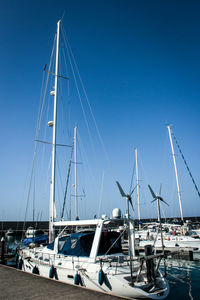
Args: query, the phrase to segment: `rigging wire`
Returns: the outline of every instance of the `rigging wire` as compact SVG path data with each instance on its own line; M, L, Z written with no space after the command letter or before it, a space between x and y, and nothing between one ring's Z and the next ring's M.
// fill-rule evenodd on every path
M66 185L65 189L64 198L62 210L61 217L61 221L64 217L65 206L66 204L66 200L68 189L69 182L70 176L71 167L72 163L73 152L74 148L74 144L73 144L71 149L70 160L68 170ZM70 213L68 213L68 220L70 217Z
M46 117L45 124L48 124L48 120L51 118L49 118L50 110L50 98L52 97L49 93L48 99L46 98L47 105L46 110ZM43 170L44 168L44 164L45 158L46 148L44 144L42 148L41 161L41 174ZM47 137L47 130L48 126L45 126L43 137L43 141L45 141ZM52 77L51 79L51 85L52 83Z
M41 107L41 110L39 112L38 125L36 131L36 139L38 139L39 133L40 130L43 117L44 106L46 97L48 84L50 75L49 71L50 72L53 59L53 55L55 50L56 34L54 38L53 46L51 54L49 67L48 70L46 83L44 91L43 100Z
M89 123L87 119L86 114L83 103L81 96L80 90L78 86L77 77L76 79L75 71L73 67L73 65L70 54L70 49L68 41L65 35L63 33L64 39L64 40L66 47L70 64L74 80L78 96L82 110L85 122L87 128L90 141L92 148L95 154L95 148L92 139L92 135L89 127ZM64 31L63 27L61 27L63 31Z
M132 171L131 179L130 186L129 194L130 194L133 188L133 183L135 172L136 165L134 161L134 163Z
M188 171L192 181L194 185L199 197L200 197L200 193L198 188L194 179L187 163L181 149L175 136L173 132L172 131L172 135L178 148L182 158L186 167Z
M80 145L79 149L80 153L81 161L83 161L86 163L83 165L85 168L86 171L86 166L87 168L87 172L85 171L86 172L84 173L89 174L90 180L93 187L95 186L96 190L98 190L98 189L97 181L99 180L95 180L95 175L92 168L91 169L91 164L89 162L87 155L86 150L79 131L77 132L79 144L77 145Z
M61 82L59 80L58 83L58 92L60 95L61 108L61 112L62 118L61 117L62 123L62 132L63 136L65 131L64 130L64 109L63 94L64 96L63 89L63 85L59 83ZM61 56L60 54L59 66L60 74L62 74L62 65L61 60Z
M144 187L148 187L147 186L151 181L149 175L146 171L142 158L140 154L140 152L138 152L138 163L140 166L140 171L143 184L142 183L143 188L140 190L143 191L142 196L143 202L140 202L141 207L142 205L146 207L147 210L148 208L148 215L151 216L152 219L155 214L155 210L151 204L150 206L149 195L149 191L145 192L144 189ZM141 183L141 180L140 181Z
M70 139L72 135L69 128L70 128L71 122L71 117L70 112L71 108L70 95L70 88L69 86L70 80L67 80L67 91L68 107L68 118L67 116L68 124L68 138ZM66 56L64 51L64 47L62 43L62 49L64 61L66 73L68 74L69 72L66 60Z
M45 124L47 124L49 119L50 109L50 100L52 96L49 93L47 98L47 94L48 86L52 86L53 78L54 77L50 76L50 71L54 66L53 56L55 52L56 38L56 34L54 37L53 45L50 58L49 67L47 73L46 82L43 99L42 108L41 106L40 116L38 124L38 131L36 136L36 140L39 139L39 135L41 130L42 122L44 118L44 111L46 107L46 117ZM43 173L45 157L46 148L44 144L42 148L41 161L41 166L40 164L41 172L39 173ZM47 136L47 126L45 126L42 140L45 141ZM46 73L44 72L43 72L44 74Z
M44 107L47 90L49 75L49 73L48 73L46 82L46 86L44 88L44 80L45 76L43 72L42 84L41 88L40 101L41 109L39 109L37 125L36 128L35 139L38 139L40 128L41 128L42 118ZM36 158L38 144L36 141L35 145L33 159L29 185L28 190L27 200L26 204L24 220L23 229L23 233L25 229L25 227L27 216L28 208L30 200L30 196L32 184L33 176L35 170ZM53 47L51 54L50 63L49 69L50 69L52 61L53 54L55 45L55 42L56 38L54 38L54 42ZM44 94L42 94L43 92L43 87L44 89Z
M62 190L63 197L64 195L64 190L62 180L60 168L58 159L58 155L56 158L56 164L60 180L61 192ZM60 201L59 199L59 203L60 213L61 211L61 206ZM58 187L57 189L59 191ZM60 197L57 198L60 199ZM58 184L56 185L58 186ZM61 216L61 213L60 214Z
M83 100L82 100L80 88L79 89L77 78L74 67L75 63L76 65L73 55L73 53L71 53L71 49L69 45L69 43L64 32L62 32L68 57L72 73L74 80L75 85L77 92L79 100L83 114L84 119L88 133L89 137L90 145L91 143L91 148L93 151L96 157L97 157L97 155L95 151L94 142L93 144L92 136L89 125L89 122L87 118L85 109L83 104ZM94 176L90 177L94 179ZM63 29L62 26L61 28ZM73 62L72 60L73 57ZM65 58L65 55L64 56ZM76 67L77 69L77 66Z
M64 35L63 33L65 44L66 42L66 47L68 52L70 51L72 59L81 84L81 86L87 102L91 115L96 129L98 137L99 137L100 143L104 152L104 154L107 160L109 167L111 173L113 178L115 178L113 169L111 165L110 159L107 152L104 142L97 124L92 108L84 86L83 81L81 76L73 53L68 40L67 37L65 30L63 27L61 27L64 33ZM86 118L84 109L83 104L81 98L79 98L84 115L84 118ZM91 134L89 128L88 129L88 132L91 140ZM87 126L88 127L88 123L86 120L86 122ZM91 141L92 145L93 145L92 139ZM69 47L69 51L68 49ZM73 72L74 74L74 71Z
M100 213L102 200L103 192L104 178L104 171L102 174L102 179L100 191L99 207L98 212L98 220L100 217Z
M33 193L33 223L35 220L35 173L34 175L34 179L33 179L34 181L33 186L34 184Z

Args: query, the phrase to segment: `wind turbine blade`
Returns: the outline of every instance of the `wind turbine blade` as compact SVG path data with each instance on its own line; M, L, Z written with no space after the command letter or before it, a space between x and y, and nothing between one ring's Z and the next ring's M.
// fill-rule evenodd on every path
M135 189L136 189L137 185L136 185L131 192L130 195L131 196Z
M159 196L160 195L161 196L162 184L160 184Z
M155 199L151 201L151 203L156 201L158 199Z
M148 186L153 198L156 199L157 198L155 194L150 185L148 185Z
M121 186L117 180L116 183L119 189L120 193L122 197L126 197L126 195L123 190Z
M134 212L134 207L133 206L131 197L130 196L129 201L132 207L132 208Z
M161 201L165 203L165 204L169 206L169 204L165 201L162 199L160 199Z

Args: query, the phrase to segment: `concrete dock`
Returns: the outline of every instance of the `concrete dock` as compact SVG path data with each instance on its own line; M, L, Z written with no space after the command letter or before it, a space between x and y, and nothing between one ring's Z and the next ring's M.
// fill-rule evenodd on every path
M83 287L76 286L67 284L61 282L46 278L24 272L4 265L0 265L0 299L18 300L27 299L38 299L46 300L53 299L59 300L63 299L74 300L78 299L85 300L97 300L95 299L104 300L112 300L129 299L127 298L123 298L102 293L90 290Z

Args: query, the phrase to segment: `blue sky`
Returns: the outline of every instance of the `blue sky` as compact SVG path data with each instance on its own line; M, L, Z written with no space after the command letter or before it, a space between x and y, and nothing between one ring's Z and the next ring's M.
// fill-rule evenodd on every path
M44 65L48 62L56 28L56 23L65 12L63 26L66 31L100 130L109 159L109 164L96 141L98 159L92 166L97 174L95 178L97 188L92 188L80 204L81 217L91 217L98 212L101 177L104 171L104 183L101 212L109 213L115 207L119 207L125 212L125 201L121 199L115 184L116 179L121 183L126 191L129 189L134 160L134 148L138 147L139 161L139 171L141 187L141 217L156 217L155 205L151 204L151 198L146 184L150 184L157 192L161 182L163 198L170 204L169 208L163 207L166 216L180 216L175 178L166 124L170 123L177 138L196 182L200 189L199 171L200 167L199 152L200 145L199 138L200 91L199 87L200 77L200 21L199 17L200 5L199 1L128 1L96 1L87 0L51 1L13 1L9 0L1 3L0 18L0 52L1 70L0 74L1 92L1 146L0 150L1 160L1 203L0 220L23 220L27 197L34 146L34 136L40 99L40 92ZM179 172L184 216L200 216L200 200L178 152L176 148L178 170ZM44 196L45 200L39 200L38 211L42 211L43 219L48 219L48 196ZM86 138L86 134L82 133L82 139ZM76 122L81 120L79 113ZM133 194L134 202L137 194ZM135 214L137 218L137 204Z

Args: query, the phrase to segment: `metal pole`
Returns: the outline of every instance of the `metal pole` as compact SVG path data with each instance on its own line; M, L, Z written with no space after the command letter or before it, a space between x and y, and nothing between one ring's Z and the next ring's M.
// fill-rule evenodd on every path
M4 264L4 260L5 248L5 238L4 235L1 239L1 255L0 260L2 264Z
M52 149L52 171L51 186L50 205L50 211L49 230L49 242L53 242L51 241L54 240L54 229L53 225L54 221L54 214L55 194L55 178L56 158L56 134L57 108L58 88L58 79L59 59L59 44L60 30L60 26L61 20L59 20L57 24L57 34L56 53L56 57L55 76L55 82L54 101L54 105L53 124L53 130Z
M135 148L135 152L136 166L136 182L137 190L138 206L138 219L140 222L140 201L139 186L139 182L138 167L138 161L137 148ZM141 226L139 222L139 230Z
M77 127L75 127L74 130L74 156L75 172L75 212L76 220L78 220L79 219L78 214L78 210L77 195Z
M180 189L178 175L176 161L174 150L174 149L171 133L171 127L168 125L167 127L168 129L170 141L172 152L173 159L175 172L177 186L178 196L180 209L181 217L182 222L183 220L183 214L182 205L181 198Z
M158 222L160 222L160 216L159 209L160 211L159 205L159 201L157 199L157 204L158 218Z
M130 222L129 207L129 200L127 197L126 201L127 199L127 210L128 226L128 231L129 247L130 263L130 267L131 279L131 283L133 286L133 270L132 266L133 252L131 235L130 230Z
M162 248L162 250L164 254L164 249L163 238L162 229L161 218L160 209L160 205L159 200L157 200L158 210L158 217L160 225L161 242Z

